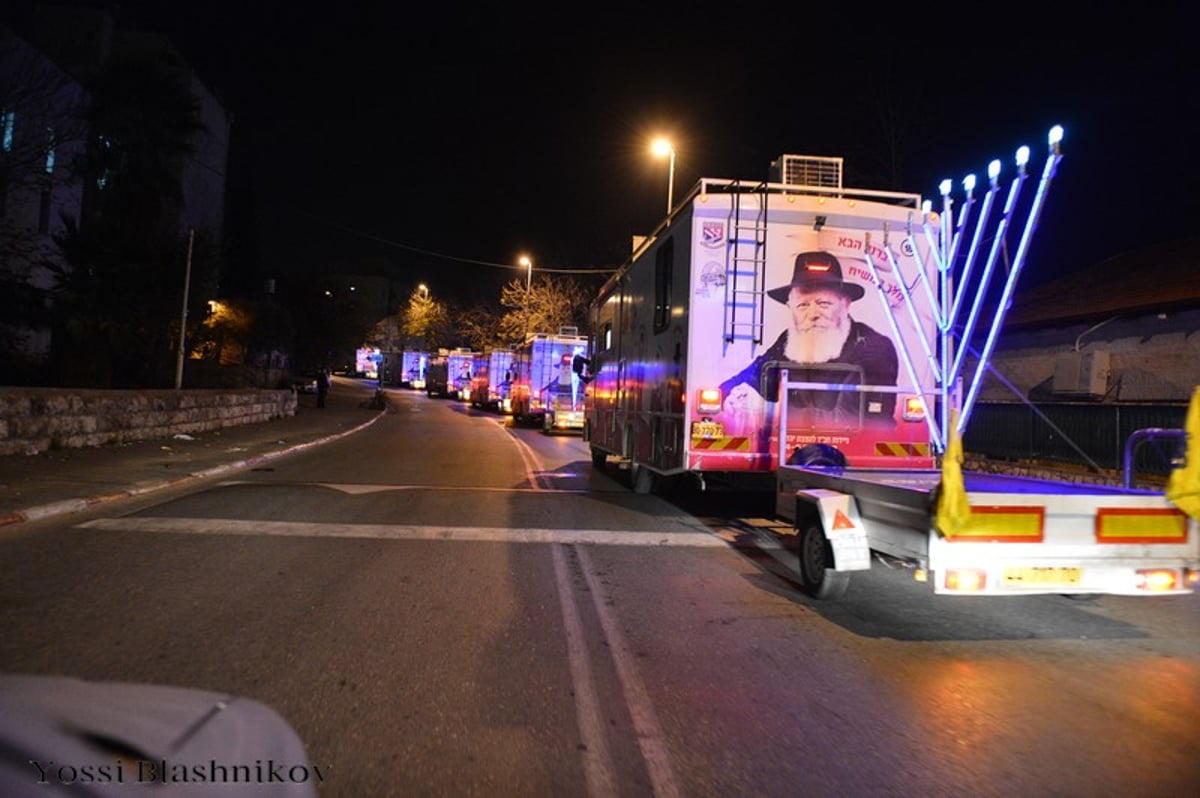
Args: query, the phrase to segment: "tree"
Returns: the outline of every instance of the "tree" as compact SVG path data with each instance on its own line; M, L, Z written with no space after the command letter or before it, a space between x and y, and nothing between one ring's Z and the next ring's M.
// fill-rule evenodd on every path
M473 351L486 351L493 347L506 345L506 339L501 328L501 316L495 309L478 304L462 310L457 316L459 334Z
M413 291L406 306L400 310L401 320L401 332L406 336L427 338L431 333L442 321L446 310L426 293L419 289Z
M544 275L531 282L528 292L522 280L514 279L502 288L500 299L501 306L509 309L500 319L499 324L501 335L506 340L520 342L530 333L557 333L561 327L570 326L585 329L590 293L573 277L554 279Z
M427 293L419 289L413 291L406 306L400 311L401 319L400 330L405 339L421 339L425 349L432 351L440 347L449 347L454 345L456 331L451 323L452 313L449 307L432 299Z

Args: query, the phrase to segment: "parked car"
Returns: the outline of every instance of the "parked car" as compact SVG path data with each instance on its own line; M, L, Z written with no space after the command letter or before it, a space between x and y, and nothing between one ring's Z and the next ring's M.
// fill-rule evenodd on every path
M307 374L291 375L286 378L286 386L299 393L306 394L317 394L317 380L315 374Z
M275 796L279 798L316 798L318 788L328 776L328 765L309 761L302 738L281 714L267 704L239 694L168 685L85 680L58 675L0 674L0 794L7 796L170 796Z

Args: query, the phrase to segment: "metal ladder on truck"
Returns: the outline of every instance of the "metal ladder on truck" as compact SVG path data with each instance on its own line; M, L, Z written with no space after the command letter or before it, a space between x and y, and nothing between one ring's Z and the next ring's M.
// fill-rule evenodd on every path
M723 339L727 345L746 340L757 346L763 342L766 250L767 183L760 183L745 191L740 180L730 184L731 204L726 228L729 232L726 249ZM743 209L743 196L758 197L758 207L754 209Z

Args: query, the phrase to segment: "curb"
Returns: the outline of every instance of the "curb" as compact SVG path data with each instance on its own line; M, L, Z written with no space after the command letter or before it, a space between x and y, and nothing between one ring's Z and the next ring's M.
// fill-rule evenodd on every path
M223 464L172 479L138 485L128 489L89 497L67 499L27 508L18 509L0 517L0 527L39 520L89 509L98 505L146 494L192 481L197 481L221 475L331 442L358 432L374 424L388 412L384 409L369 420L353 428L310 441L259 455L239 461Z

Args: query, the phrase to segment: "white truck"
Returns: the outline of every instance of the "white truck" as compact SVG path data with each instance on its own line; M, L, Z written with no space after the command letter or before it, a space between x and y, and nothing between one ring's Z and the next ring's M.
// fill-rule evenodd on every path
M588 338L579 334L577 327L561 327L557 333L532 333L515 352L512 364L511 404L514 421L541 426L544 432L578 432L584 427L585 384L573 367L574 359L587 353Z
M703 180L606 286L593 306L594 334L586 368L590 375L585 433L597 466L613 458L630 467L634 490L649 492L662 477L691 473L703 484L719 475L770 476L780 522L766 550L798 573L801 585L815 598L838 598L847 588L850 575L881 557L908 566L938 594L1011 595L1043 593L1157 595L1193 592L1200 573L1199 522L1160 492L961 472L961 441L1060 156L1061 129L1055 127L1040 182L1026 192L1028 149L1018 150L1017 173L1001 203L1000 162L989 165L989 186L981 199L974 196L974 178L965 179L966 199L955 220L950 181L943 182L940 212L916 196L843 188L839 160L785 155L785 183ZM1192 440L1187 459L1200 458L1200 443Z
M511 412L510 392L512 381L512 365L515 354L514 347L492 347L476 356L471 383L471 404L482 409L489 409L506 414Z
M422 391L425 387L425 373L429 359L429 353L422 350L404 349L401 355L400 372L400 386Z
M472 371L477 353L468 348L459 347L446 352L447 373L447 393L453 398L463 401L470 401Z

